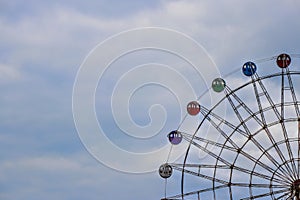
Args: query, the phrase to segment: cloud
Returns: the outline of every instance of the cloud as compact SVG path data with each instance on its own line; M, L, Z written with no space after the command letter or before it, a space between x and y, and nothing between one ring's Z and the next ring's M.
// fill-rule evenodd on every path
M22 76L21 73L16 67L4 64L0 64L0 82L6 82L15 81L19 80Z
M237 55L243 58L265 56L283 49L288 52L292 46L295 48L293 41L284 38L296 37L299 28L293 24L293 20L298 16L294 6L295 2L289 1L282 3L276 3L269 5L268 1L263 1L258 4L250 1L242 2L232 0L224 3L197 1L162 1L159 7L144 8L120 18L112 18L100 15L96 16L82 11L75 6L69 7L65 4L44 8L37 6L40 10L30 15L28 14L16 21L3 18L0 22L2 29L0 34L5 46L10 45L10 59L23 64L28 63L33 64L38 62L42 66L58 67L62 69L78 66L86 54L93 46L112 34L125 30L138 27L155 26L170 28L181 31L193 37L205 47L218 63L235 62ZM233 43L235 48L229 48ZM273 47L273 52L267 49ZM277 28L280 23L282 28Z
M163 193L163 182L156 174L134 175L123 174L107 168L92 160L79 141L72 122L71 101L72 86L79 66L86 55L95 45L112 35L128 29L149 26L155 26L174 29L190 35L206 48L219 67L223 75L240 67L245 60L271 56L282 51L296 52L299 45L298 36L300 31L297 20L299 18L298 1L273 2L265 1L256 2L231 0L226 2L212 1L178 1L157 1L148 6L149 2L140 3L134 7L134 3L114 1L114 5L102 0L100 3L83 3L76 1L71 3L43 3L33 1L25 5L14 2L10 5L0 6L6 12L1 12L0 22L1 60L0 68L1 100L1 131L0 144L6 157L0 161L1 190L0 195L4 199L76 199L122 199L159 199ZM228 78L228 85L233 86L243 83L244 78ZM146 109L132 109L137 118L148 115L140 114ZM155 102L160 98L169 101L165 95L154 94ZM142 95L137 97L139 101L137 108L143 107ZM112 12L97 11L101 7ZM196 90L203 91L200 85ZM125 139L123 143L128 144ZM157 146L154 140L153 145Z
M1 179L0 183L1 187L0 192L1 199L18 199L22 198L31 199L54 199L80 199L84 198L93 199L99 199L99 197L106 199L129 198L143 198L143 195L137 191L142 191L150 196L143 199L150 200L157 197L153 196L160 193L152 192L159 189L159 179L154 175L134 176L115 172L104 167L90 157L83 154L75 154L68 157L53 155L33 157L28 157L17 159L10 159L0 163ZM147 179L152 181L147 185Z
M30 157L13 160L8 160L2 163L0 169L2 173L1 182L2 187L1 192L1 196L5 197L5 199L13 199L24 198L37 199L41 197L48 199L57 198L61 199L70 197L74 195L74 192L71 192L73 188L85 187L87 184L92 186L87 177L92 173L93 169L89 169L80 162L68 158L64 158L60 156L45 156L41 157ZM17 193L11 193L11 191L16 191L16 190L20 191ZM101 179L97 182L101 184ZM81 195L78 192L77 195Z

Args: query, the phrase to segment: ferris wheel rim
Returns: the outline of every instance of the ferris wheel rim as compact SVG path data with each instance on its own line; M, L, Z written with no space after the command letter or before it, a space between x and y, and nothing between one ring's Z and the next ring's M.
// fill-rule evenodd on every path
M186 195L191 195L197 193L199 196L199 191L192 191L184 194L185 168L192 164L186 163L194 140L199 129L207 119L208 116L223 102L231 95L249 85L257 82L263 80L276 77L282 77L288 75L294 76L295 75L300 75L300 71L291 71L285 66L278 66L283 70L280 72L271 74L260 77L256 72L254 76L250 76L252 80L251 80L232 90L230 89L228 93L222 98L210 109L206 109L201 105L205 110L206 113L200 123L195 132L191 134L189 143L187 147L186 152L184 156L184 161L182 166L181 185L181 195L175 195L169 199L181 199L183 200ZM242 199L254 199L259 198L263 196L270 196L273 200L278 198L277 194L281 195L280 198L286 197L291 198L295 198L290 193L291 188L289 188L287 184L284 189L280 190L273 191L272 186L273 186L272 181L275 180L274 175L280 167L284 165L289 162L298 162L298 167L300 162L299 153L297 157L292 157L290 160L288 159L281 163L277 169L274 172L271 177L269 186L270 192L266 194L252 194L251 188L252 180L252 176L254 172L258 162L255 162L251 172L249 187L250 196ZM265 107L261 110L254 112L252 116L252 115L245 119L245 121L249 120L254 116L258 115L263 112L263 113L275 108L279 114L278 108L286 107L295 105L300 106L300 101L296 101L290 101L282 103L277 103L271 106ZM268 121L268 128L279 124L283 124L291 122L300 122L300 118L298 114L298 117L291 118L287 118L270 123ZM210 188L202 189L203 192L212 190L215 197L215 189L221 189L224 187L229 187L230 191L232 186L238 186L238 184L231 185L232 173L229 180L230 185L226 186L218 185L215 186L215 181L212 181L214 185ZM288 137L287 140L276 141L275 144L278 145L284 144L288 142L298 142L298 148L300 144L300 138L294 138ZM214 166L217 166L220 161L219 159L223 152L225 145L228 141L228 139L226 139L219 153ZM259 160L274 146L271 146L266 149L262 153L257 160ZM240 123L229 135L229 139L241 125ZM263 129L261 128L255 132L254 136L263 131ZM216 175L217 168L215 167L214 172L213 179L215 179ZM240 154L238 153L235 158L233 164L234 165L236 161ZM299 181L299 188L300 184L299 172L298 173L298 180L296 180L298 187L298 181ZM275 60L276 58L275 56L268 60ZM181 122L179 126L176 130L179 130L182 124ZM260 61L262 62L269 61L265 59ZM207 91L211 90L213 88L208 88ZM294 56L299 54L289 54ZM201 99L199 97L197 100ZM183 121L186 119L184 117ZM247 144L248 141L244 143ZM295 183L291 183L294 185ZM263 186L267 186L266 184ZM166 197L163 199L167 199ZM300 53L299 56L300 59Z
M186 151L183 167L181 185L181 195L183 200L185 195L185 194L183 190L184 182L184 169L187 163L186 164L187 157L189 153L192 143L192 141L197 133L199 129L197 128L192 138ZM228 98L225 96L213 106L203 118L198 127L201 127L207 116L217 107L224 101ZM257 82L258 80L262 80L276 77L281 76L282 76L282 72L280 72L278 73L271 74L264 76L260 77L254 80L254 82ZM233 90L232 91L229 95L249 85L253 83L253 79L252 81L249 81L238 87ZM288 73L291 75L300 75L300 72L296 71L289 71ZM295 119L290 119L284 120L285 122L288 121L299 121L299 118L293 118ZM296 103L300 105L300 103L298 102L289 102L284 104L285 107L286 105ZM264 109L264 110L271 109L270 105L269 107L265 108ZM276 107L278 107L282 105L276 104ZM256 115L260 113L258 110L255 114L257 114ZM232 134L236 131L234 130L231 134ZM280 122L276 122L277 125ZM256 132L260 132L262 130L260 130ZM221 154L223 150L223 148L220 153ZM216 160L216 163L218 163L218 160ZM272 193L269 195L273 195L273 191ZM249 116L249 118L251 117L253 116ZM251 187L249 187L250 189L251 191Z

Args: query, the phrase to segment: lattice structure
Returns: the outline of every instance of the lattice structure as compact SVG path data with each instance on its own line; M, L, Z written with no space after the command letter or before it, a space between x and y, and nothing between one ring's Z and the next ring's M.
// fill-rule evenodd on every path
M218 103L209 109L196 100L187 105L187 110L191 117L200 117L200 123L191 134L179 129L172 131L168 136L172 145L180 145L181 140L186 140L189 144L182 163L172 163L166 162L160 170L161 175L176 173L181 173L181 193L173 195L165 195L164 200L203 199L215 199L219 200L232 199L271 199L300 200L300 103L299 99L300 71L292 71L296 66L291 66L291 58L299 58L299 55L283 54L256 62L248 62L243 65L242 73L250 79L233 90L221 77L212 81L212 90L224 95ZM261 77L257 72L260 66L255 64L274 60L276 64L278 72ZM220 113L221 108L226 109L226 115ZM205 156L199 157L199 152ZM164 168L168 171L164 172Z

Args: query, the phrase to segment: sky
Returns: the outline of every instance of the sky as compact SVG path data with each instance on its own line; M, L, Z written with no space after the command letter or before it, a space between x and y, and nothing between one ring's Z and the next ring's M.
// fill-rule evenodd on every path
M182 119L182 103L203 93L207 88L205 75L209 73L210 67L216 67L216 73L221 76L240 68L245 61L271 57L283 52L294 54L299 53L300 17L300 2L296 0L276 1L264 0L260 1L174 0L132 1L110 0L88 1L19 1L14 0L0 2L0 124L0 199L46 199L138 199L151 200L163 198L164 192L164 181L159 176L156 169L168 153L163 148L169 148L166 138L167 133L178 126ZM83 117L87 108L79 106L74 115L74 98L79 98L85 102L84 92L74 96L77 84L85 89L89 89L89 76L80 84L78 78L86 65L101 65L97 59L106 58L108 54L116 52L119 47L127 48L134 44L140 45L149 38L158 48L151 49L141 46L141 50L121 55L103 73L94 87L94 100L87 99L87 106L92 106L105 138L126 152L136 153L141 156L135 160L128 160L120 154L111 150L95 137L96 149L92 150L85 140L76 117L88 124L92 119ZM187 53L186 57L193 59L200 55L202 63L194 69L178 55L163 50L159 46L164 44L181 52L188 43L197 44L203 47ZM159 41L149 31L150 26L170 35ZM141 30L145 35L131 38L135 34L134 30ZM112 41L118 41L104 50L100 48ZM117 40L128 33L130 39ZM188 93L186 89L191 87L196 94ZM99 72L90 76L98 79ZM231 79L238 82L244 81L235 77ZM158 152L148 158L149 152ZM179 147L178 155L185 150ZM152 79L163 84L153 84ZM151 73L160 68L160 73ZM118 86L119 81L126 82ZM164 109L156 104L164 105ZM90 129L86 133L94 133Z

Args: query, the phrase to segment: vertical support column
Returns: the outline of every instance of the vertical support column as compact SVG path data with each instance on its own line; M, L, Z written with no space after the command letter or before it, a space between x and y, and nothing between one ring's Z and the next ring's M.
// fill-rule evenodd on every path
M298 174L298 179L300 179L299 175L300 171L300 159L299 161L300 157L300 118L298 118L298 156L297 160L298 164L298 172L297 170Z

